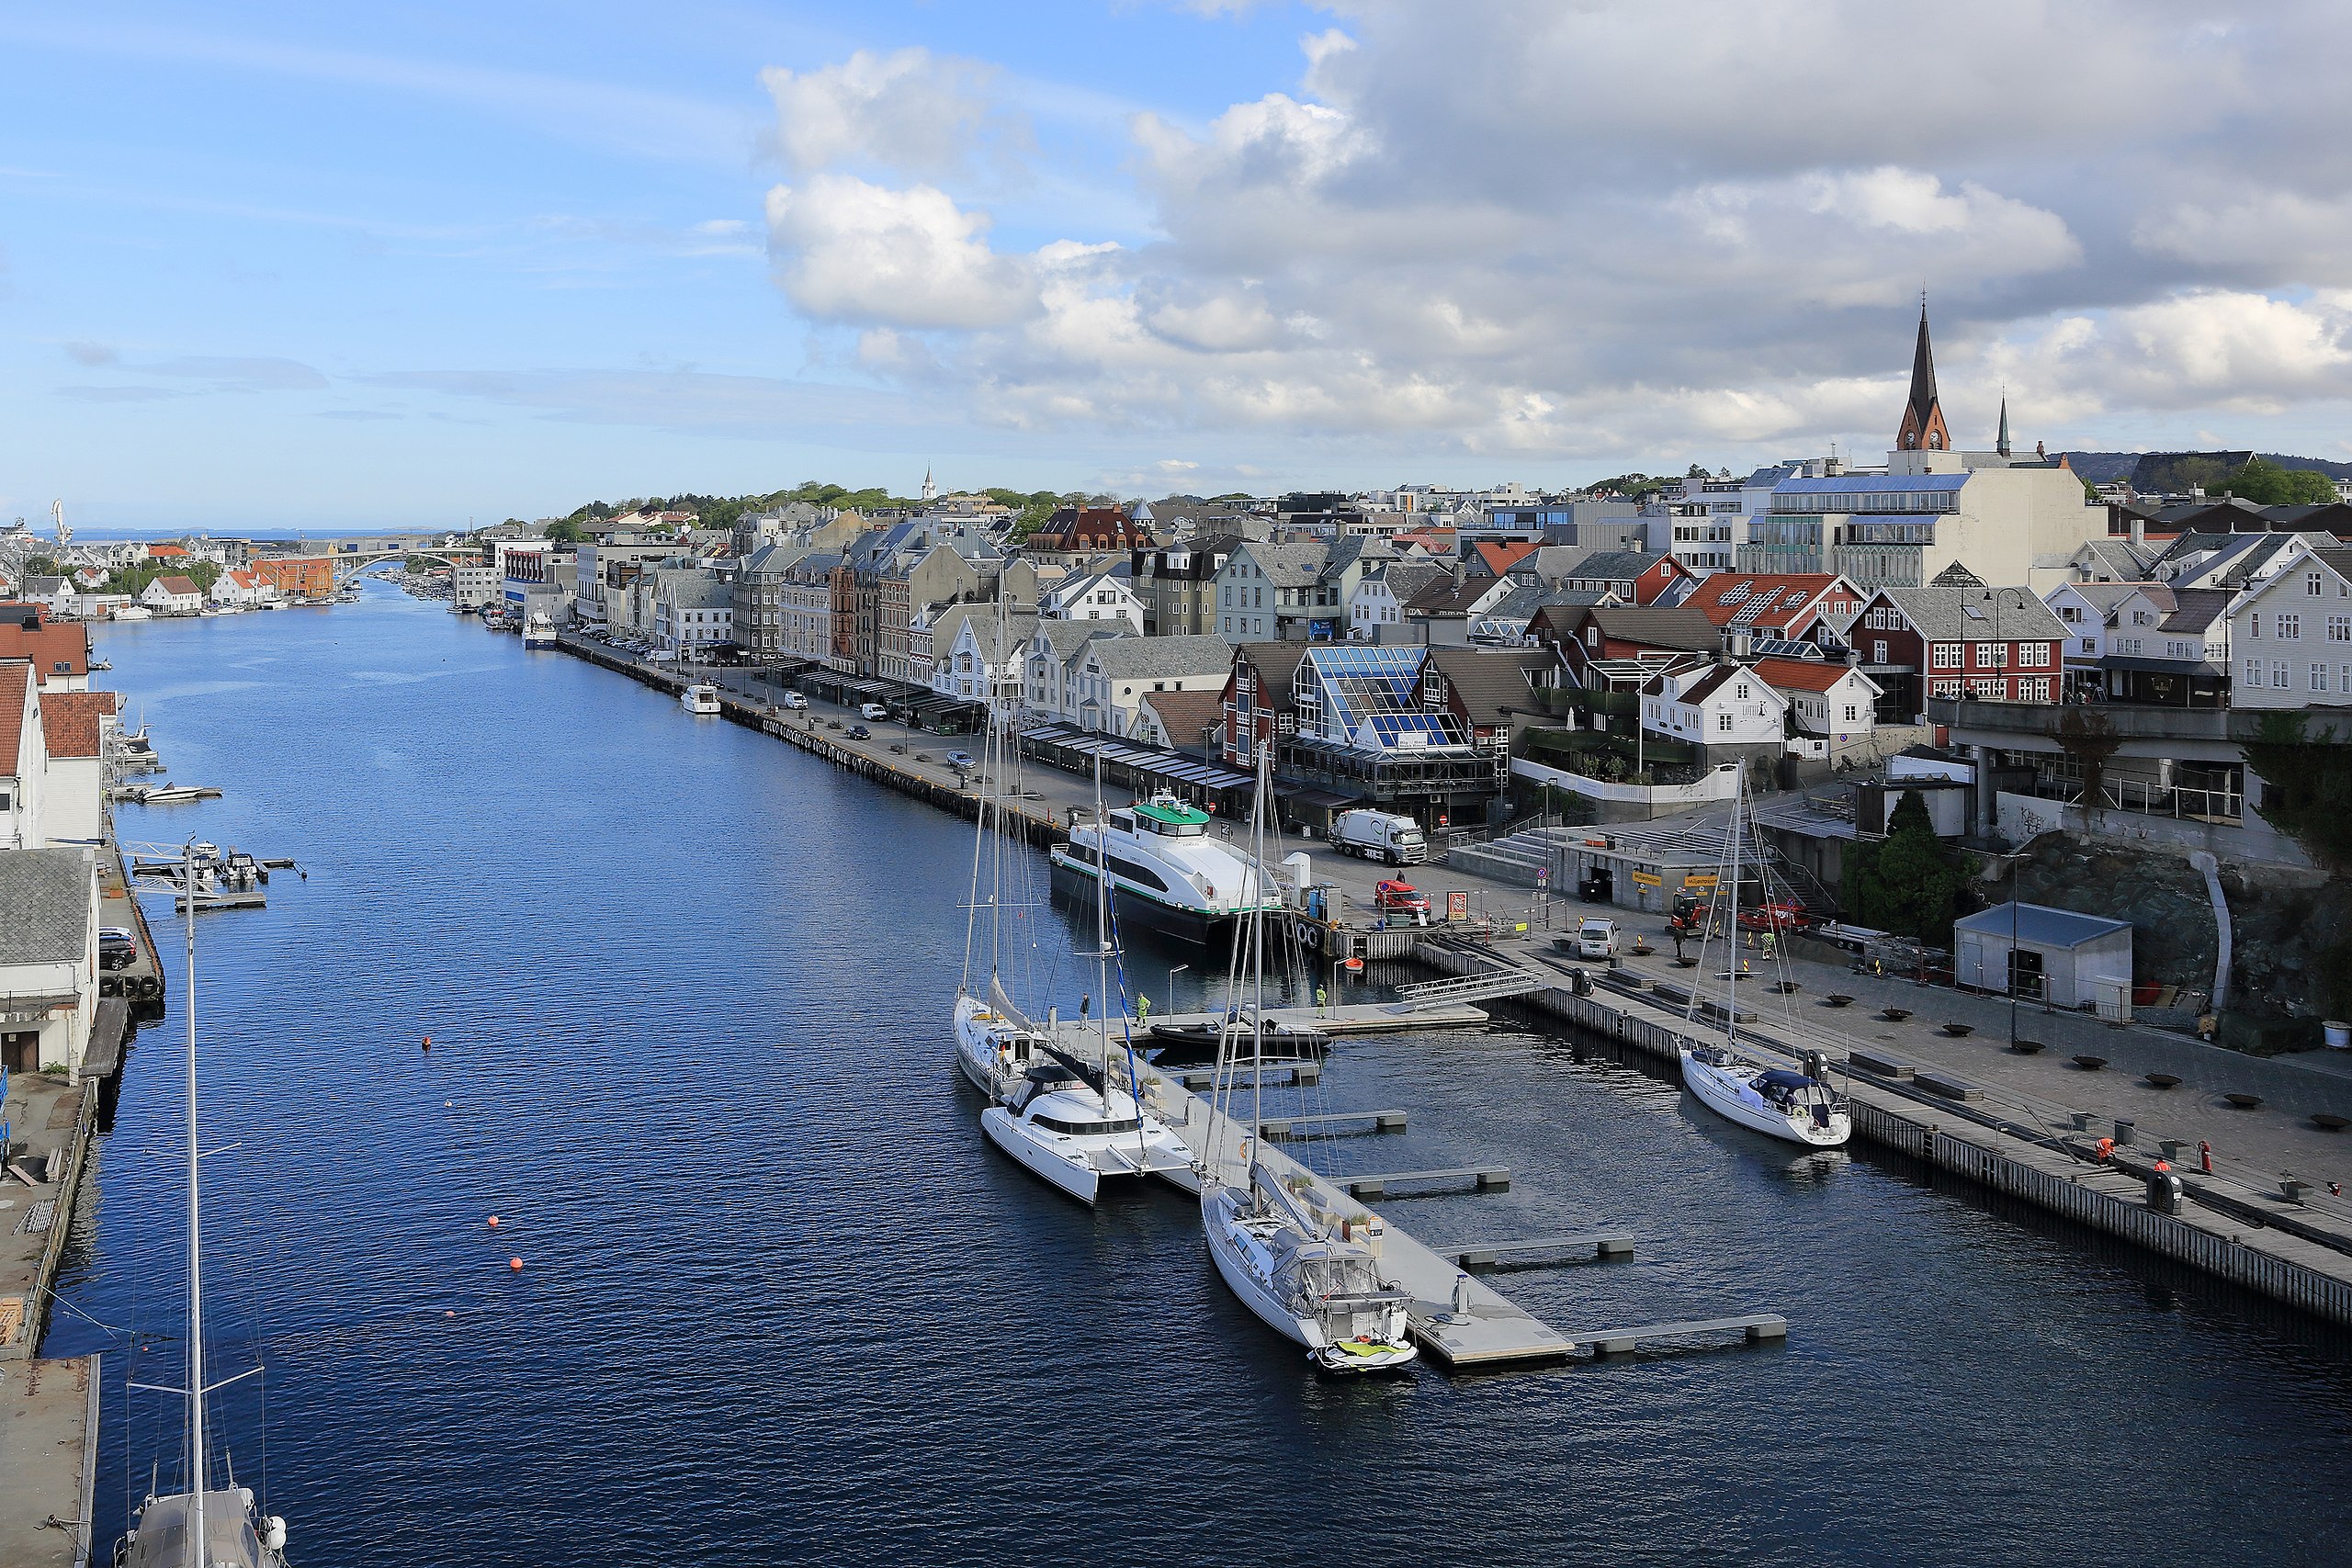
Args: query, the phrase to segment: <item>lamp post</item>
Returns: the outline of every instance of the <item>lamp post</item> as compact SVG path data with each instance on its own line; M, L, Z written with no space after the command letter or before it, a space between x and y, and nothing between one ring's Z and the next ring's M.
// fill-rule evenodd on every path
M1168 984L1166 995L1170 1011L1174 1011L1173 992L1173 982L1176 975L1189 970L1189 964L1174 964L1170 967L1168 973Z

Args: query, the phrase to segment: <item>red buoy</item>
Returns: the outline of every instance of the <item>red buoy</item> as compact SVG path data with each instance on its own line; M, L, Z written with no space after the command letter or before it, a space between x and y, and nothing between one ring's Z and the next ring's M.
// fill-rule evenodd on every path
M497 1228L500 1223L499 1218L495 1215L492 1215L488 1217L487 1223L489 1227L493 1229Z
M521 1271L524 1267L523 1261L519 1257L510 1258L509 1266L511 1271Z

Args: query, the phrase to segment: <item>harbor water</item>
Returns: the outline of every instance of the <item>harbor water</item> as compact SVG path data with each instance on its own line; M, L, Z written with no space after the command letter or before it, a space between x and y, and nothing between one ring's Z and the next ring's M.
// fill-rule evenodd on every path
M222 801L119 811L126 841L202 838L302 863L272 883L268 908L201 917L208 1271L213 1376L268 1369L214 1395L239 1479L291 1521L294 1562L359 1568L430 1564L1755 1562L2341 1562L2352 1510L2352 1347L2343 1335L1893 1160L1797 1154L1714 1122L1647 1071L1529 1028L1343 1042L1316 1090L1269 1092L1270 1109L1407 1108L1409 1133L1289 1145L1336 1171L1509 1163L1509 1193L1395 1201L1393 1219L1433 1244L1623 1227L1639 1237L1633 1260L1497 1274L1498 1289L1565 1331L1781 1310L1792 1337L1498 1376L1322 1382L1217 1282L1191 1202L1165 1187L1075 1206L993 1151L951 1058L947 1016L964 954L970 827L650 690L376 586L357 606L100 628L97 644L178 782L221 786ZM47 1349L107 1352L98 1513L104 1551L151 1470L176 1464L176 1404L124 1384L175 1381L182 1314L177 968L168 1017L131 1050ZM1078 1008L1077 924L1046 912L1020 918L1031 999ZM1160 1009L1204 1000L1206 960L1138 946L1128 976Z

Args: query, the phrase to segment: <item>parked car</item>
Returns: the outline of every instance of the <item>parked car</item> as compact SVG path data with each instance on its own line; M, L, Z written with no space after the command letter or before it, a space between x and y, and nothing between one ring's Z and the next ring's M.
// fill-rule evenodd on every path
M1792 931L1802 929L1812 919L1807 910L1794 900L1781 900L1764 904L1743 909L1736 918L1739 927L1750 931Z
M861 717L873 722L886 721L889 716L888 709L881 703L868 702L862 705L859 711Z
M854 739L862 740L871 739L871 733L865 725L861 724L854 726L846 732L847 738Z
M969 773L976 769L977 764L973 757L967 752L960 750L954 750L947 753L945 759L947 765L960 772Z
M1428 898L1409 883L1397 880L1383 880L1376 885L1374 902L1376 912L1385 918L1403 919L1417 925L1429 924L1430 904Z
M1620 935L1615 920L1605 917L1587 917L1579 921L1577 932L1577 955L1589 959L1606 960L1615 955L1620 948Z
M136 960L138 953L135 939L130 931L120 928L101 929L98 941L98 960L101 970L111 971L128 967Z
M786 691L779 697L780 705L785 708L797 710L808 708L808 701L806 695L797 691Z

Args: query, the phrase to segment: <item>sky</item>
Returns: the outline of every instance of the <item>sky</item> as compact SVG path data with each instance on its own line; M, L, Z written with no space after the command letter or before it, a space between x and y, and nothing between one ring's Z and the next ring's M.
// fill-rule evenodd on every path
M465 525L640 494L762 492L812 479L911 492L922 480L1150 494L1439 483L1566 485L1612 474L1884 450L1899 416L1922 289L1930 301L1945 411L1962 445L1987 445L2005 392L2019 442L2057 449L2241 446L2352 459L2352 8L2308 1L1979 0L1963 8L1853 0L1399 0L783 4L584 0L346 7L250 0L187 5L89 3L0 11L0 519L44 514L54 498L83 525L220 531Z

